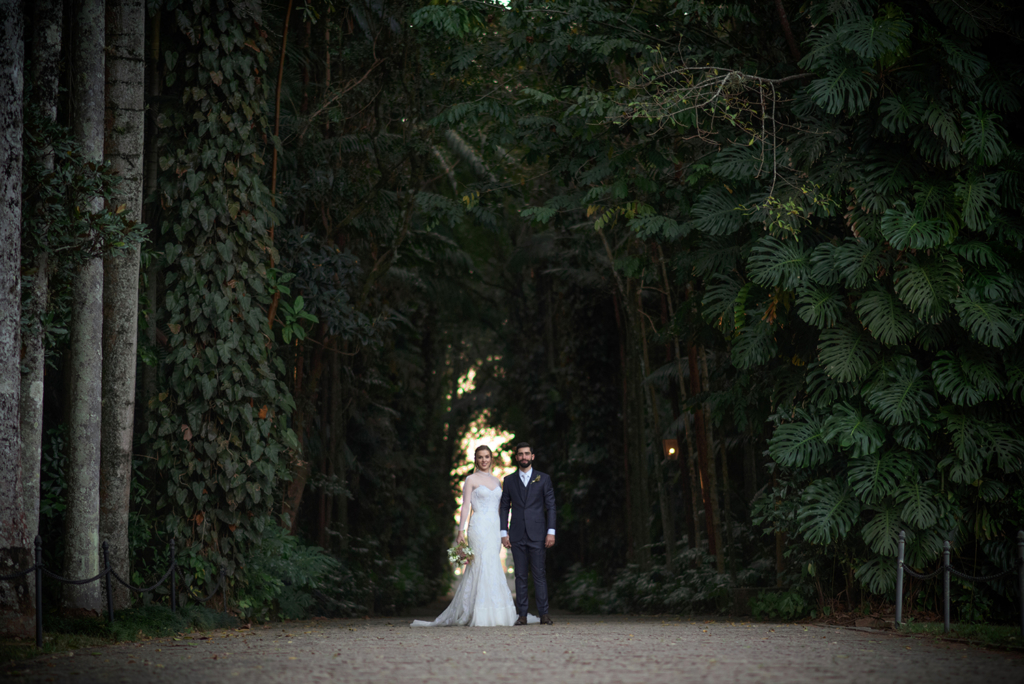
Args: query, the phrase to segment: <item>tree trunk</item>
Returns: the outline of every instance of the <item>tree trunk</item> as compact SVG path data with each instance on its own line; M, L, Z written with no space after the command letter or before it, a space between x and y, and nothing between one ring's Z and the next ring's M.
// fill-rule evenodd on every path
M145 155L144 218L149 226L157 226L160 203L157 194L159 167L159 152L157 148L157 101L161 93L162 80L160 26L162 12L158 9L152 16L150 30L147 86L149 115L145 117L146 133ZM159 297L159 284L162 274L161 259L152 259L148 270L146 284L147 313L146 317L147 325L146 334L150 349L155 350L157 346L157 313ZM159 364L142 366L142 405L146 406L158 393Z
M666 566L670 572L675 572L675 530L665 472L666 468L666 461L663 454L661 441L663 437L660 427L659 411L656 390L652 384L648 384L651 408L652 441L653 453L656 465L655 472L657 482L659 502L666 556ZM644 373L646 377L651 371L642 303L638 289L638 300L637 305L640 316L643 349Z
M711 503L708 468L708 447L709 443L706 429L705 412L702 408L695 408L694 413L694 441L696 449L696 468L699 479L702 501L705 514L705 522L708 540L708 554L717 555L716 538L714 533L713 512ZM696 347L691 344L688 355L691 389L691 393L698 395L702 392L701 383L701 378L698 364Z
M333 506L334 530L337 536L336 547L340 550L346 550L349 532L348 526L347 463L347 414L344 390L346 385L343 376L344 371L343 364L346 358L342 353L334 352L331 369L332 375L331 381L332 463L337 493L333 496ZM343 353L348 351L348 342L342 346Z
M721 508L718 493L718 480L714 447L713 428L709 404L705 401L704 408L705 427L708 444L708 484L708 488L711 505L715 548L716 568L719 573L725 572L724 548L722 533ZM701 377L704 391L709 393L710 389L709 375L705 350L701 347L700 354Z
M691 432L689 417L685 417L684 422L684 431L687 450L687 466L691 507L693 537L691 541L693 548L698 550L696 557L697 568L701 566L699 550L700 544L699 511L698 500L702 498L700 484L696 472L696 466L697 456L694 449L694 441ZM681 401L685 411L687 399L687 394L678 336L673 339L678 381ZM663 282L665 288L669 319L674 319L674 309L670 284L667 274L664 254L659 245L659 253Z
M719 439L720 450L722 459L721 465L722 469L723 495L724 532L725 544L726 548L732 549L733 540L732 536L730 502L730 485L727 452L724 436ZM734 586L736 585L736 573L734 560L731 554L729 560L729 570Z
M128 535L137 358L138 306L140 251L137 245L125 252L105 257L103 265L103 305L102 438L100 484L100 538L109 542L111 567L124 578L129 576ZM134 222L142 221L144 122L144 47L145 9L143 0L108 0L105 27L107 39L105 156L122 179L115 202L124 205L127 217ZM128 589L115 582L113 591L114 609L128 608Z
M38 533L44 378L45 366L45 339L43 327L43 317L47 309L49 265L47 251L41 248L35 256L30 297L23 315L28 333L22 341L21 416L22 464L22 487L28 539L32 541ZM51 120L56 120L58 97L58 80L61 44L63 3L58 0L39 0L33 4L30 63L32 88L31 95ZM54 161L52 149L44 151L43 164L48 169L53 169ZM47 226L40 226L41 233Z
M644 395L643 348L643 337L640 313L637 308L640 283L630 278L625 284L624 302L626 331L626 359L627 399L623 411L627 419L627 440L629 464L628 483L631 505L629 527L633 540L635 561L643 570L651 566L649 481L646 432L646 399Z
M744 495L749 507L752 503L758 491L757 482L757 464L755 444L755 434L753 428L749 426L747 427L744 443Z
M629 402L626 343L626 332L618 296L613 298L615 316L618 335L620 358L620 370L622 389L621 399L623 462L624 479L627 485L624 492L624 502L627 556L630 562L635 562L636 555L633 535L629 533L632 529L632 500L630 486L630 461L629 457L630 445L628 437L629 431L629 417L626 407Z
M20 0L0 0L0 71L4 76L0 80L0 220L0 358L5 360L0 366L0 575L12 574L33 565L23 506L20 430L20 350L21 286L20 282L23 131L22 111L24 79L24 6ZM30 574L16 580L0 582L0 634L27 637L32 634L34 623Z
M76 273L71 316L69 454L67 469L67 496L64 576L75 579L89 578L99 573L99 506L101 435L103 288L103 261L100 256L86 259ZM74 104L73 125L75 137L85 157L99 164L103 158L104 122L104 80L105 9L103 0L80 0L74 21L73 54L74 73L71 82L71 99ZM68 584L63 586L65 607L71 610L100 613L101 595L99 582L80 585ZM88 210L97 212L103 209L103 198L96 197L89 203Z

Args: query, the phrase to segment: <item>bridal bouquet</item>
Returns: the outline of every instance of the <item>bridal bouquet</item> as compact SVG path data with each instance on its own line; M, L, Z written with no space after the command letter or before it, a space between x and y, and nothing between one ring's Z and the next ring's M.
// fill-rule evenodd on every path
M472 560L474 553L471 547L465 542L449 548L447 552L449 561L460 566L465 566Z

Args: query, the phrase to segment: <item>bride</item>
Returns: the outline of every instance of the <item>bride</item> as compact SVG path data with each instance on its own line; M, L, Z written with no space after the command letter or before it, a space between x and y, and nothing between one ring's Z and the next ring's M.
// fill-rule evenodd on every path
M411 627L452 626L512 626L517 618L516 610L499 555L501 546L498 509L501 497L501 481L492 474L494 459L491 448L481 445L474 452L475 471L466 478L463 489L463 501L457 543L463 543L467 529L469 545L475 555L470 561L448 608L433 622L415 620ZM532 623L540 622L534 615L527 618Z

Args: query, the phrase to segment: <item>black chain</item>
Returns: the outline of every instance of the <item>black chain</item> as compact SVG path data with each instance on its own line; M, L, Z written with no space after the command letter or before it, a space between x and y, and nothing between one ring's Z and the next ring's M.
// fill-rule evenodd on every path
M36 570L37 566L33 564L33 566L12 575L6 576L0 576L0 581L7 581L17 579L30 573Z
M134 586L119 576L116 572L111 569L111 573L116 580L126 587L133 591L141 593L154 590L164 583L170 576L172 572L178 565L174 564L168 570L163 577L150 587L144 588Z
M931 573L927 574L920 574L912 570L904 564L903 567L904 572L912 577L923 580L928 580L938 576L938 575L942 573L943 568L941 567L937 570Z
M950 572L954 575L962 579L975 582L980 581L990 581L999 579L1014 574L1017 570L1007 570L997 574L982 576L972 576L954 569L950 566Z
M962 579L973 582L986 581L991 581L1010 576L1018 571L1015 569L1011 569L995 574L980 576L973 576L957 570L950 566L943 566L933 572L926 575L920 574L912 570L904 564L903 569L906 574L921 580L928 580L938 576L944 569L948 569L950 573Z
M44 574L65 584L82 585L103 579L107 574L112 572L112 570L108 569L91 578L79 580L68 579L50 571L44 567L40 568Z

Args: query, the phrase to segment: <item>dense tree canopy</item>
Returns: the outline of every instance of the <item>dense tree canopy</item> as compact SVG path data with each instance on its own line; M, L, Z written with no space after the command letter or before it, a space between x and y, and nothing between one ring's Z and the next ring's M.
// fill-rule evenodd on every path
M30 313L40 254L50 257L47 311L22 315L23 338L47 349L40 492L29 485L45 539L61 535L69 491L66 416L76 408L67 356L73 255L123 254L143 237L135 433L129 525L132 577L150 580L176 538L188 581L205 593L221 564L229 569L231 607L256 618L327 612L389 612L442 594L451 576L443 549L450 544L463 437L482 424L529 441L555 484L559 505L558 545L549 556L556 601L580 610L717 610L726 608L729 586L784 587L796 614L891 600L897 535L907 531L909 566L929 570L949 539L959 566L985 573L1013 567L1013 535L1024 526L1022 172L1023 16L1013 3L996 0L814 0L810 2L408 1L166 2L147 4L144 226L123 218L109 167L86 163L68 134L81 114L66 97L50 119L25 101L24 217L21 221L23 309ZM1005 619L1009 584L955 586L960 619ZM915 609L934 609L934 586L914 587ZM72 36L64 36L62 82L68 81ZM107 211L79 209L93 196L106 196ZM47 551L55 562L71 549L54 542Z

